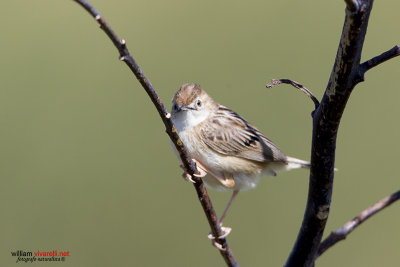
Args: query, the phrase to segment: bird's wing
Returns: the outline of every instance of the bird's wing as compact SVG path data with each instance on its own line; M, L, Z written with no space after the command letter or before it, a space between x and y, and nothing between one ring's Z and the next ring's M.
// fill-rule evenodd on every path
M199 125L201 138L208 147L221 154L239 157L261 162L286 161L286 156L266 137L239 115L233 111L223 106L220 106L213 116L206 121Z

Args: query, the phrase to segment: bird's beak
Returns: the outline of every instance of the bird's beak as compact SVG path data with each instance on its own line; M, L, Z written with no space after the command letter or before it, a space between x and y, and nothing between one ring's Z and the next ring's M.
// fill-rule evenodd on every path
M183 106L178 106L178 110L177 111L179 112L183 110L183 111L187 111L192 109L194 109L185 104L181 105Z

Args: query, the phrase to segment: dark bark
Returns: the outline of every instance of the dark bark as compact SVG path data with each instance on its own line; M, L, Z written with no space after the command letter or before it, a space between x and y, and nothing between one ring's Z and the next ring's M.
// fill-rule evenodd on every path
M383 199L363 212L352 220L347 223L339 230L331 233L329 237L324 240L320 245L316 257L320 255L333 245L342 240L364 221L384 208L400 198L400 191L399 191ZM391 49L359 65L358 72L354 74L354 79L353 84L350 88L350 90L358 83L364 80L365 73L370 69L390 59L400 55L400 46L396 46ZM271 88L276 85L283 84L289 84L305 93L313 102L315 106L315 110L317 110L320 104L319 102L312 93L312 92L299 83L289 79L273 79L270 84L265 85L267 88ZM321 212L316 216L324 217L328 215L328 206L323 206L317 211ZM315 111L311 114L314 116ZM330 197L327 194L326 197Z
M296 266L312 266L314 262L329 214L333 186L336 140L340 121L347 102L353 89L356 84L359 71L361 54L368 23L368 21L373 2L372 0L347 1L346 15L338 50L333 68L325 93L319 106L313 114L313 133L312 144L310 177L308 198L304 218L297 239L285 266L287 267Z

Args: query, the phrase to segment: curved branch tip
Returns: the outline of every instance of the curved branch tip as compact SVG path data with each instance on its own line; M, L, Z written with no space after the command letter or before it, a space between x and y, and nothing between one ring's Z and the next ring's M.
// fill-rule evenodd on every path
M276 85L282 84L282 83L291 85L304 93L313 101L315 106L315 111L319 106L320 104L318 100L309 89L308 89L301 84L295 81L288 79L272 79L270 84L266 84L266 88L271 88Z

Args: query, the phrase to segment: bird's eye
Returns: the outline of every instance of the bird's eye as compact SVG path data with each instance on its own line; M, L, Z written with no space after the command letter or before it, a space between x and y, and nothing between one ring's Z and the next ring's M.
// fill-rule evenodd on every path
M177 110L178 108L177 104L173 104L173 110Z
M200 99L199 98L196 102L196 106L199 107L203 106L202 105L202 103Z

